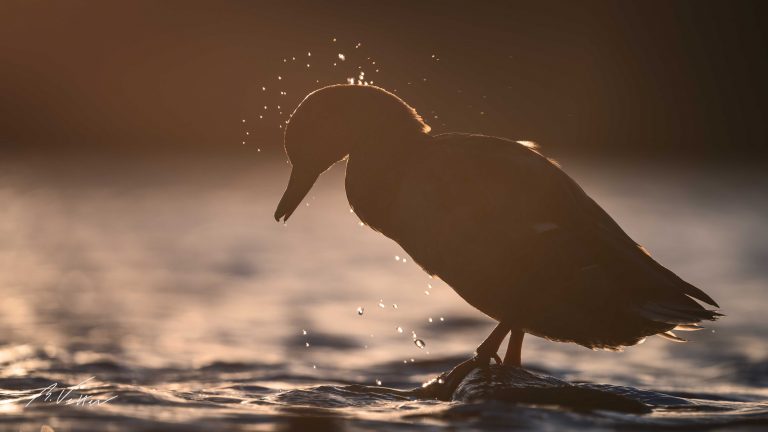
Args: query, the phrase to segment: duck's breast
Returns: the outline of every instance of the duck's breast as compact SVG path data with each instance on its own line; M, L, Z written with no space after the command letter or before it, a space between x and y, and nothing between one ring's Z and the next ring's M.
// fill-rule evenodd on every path
M367 155L358 155L349 157L347 164L345 183L346 194L350 205L355 213L363 223L391 238L398 231L393 225L393 204L402 182L404 161L400 159L395 162L395 157L379 158Z

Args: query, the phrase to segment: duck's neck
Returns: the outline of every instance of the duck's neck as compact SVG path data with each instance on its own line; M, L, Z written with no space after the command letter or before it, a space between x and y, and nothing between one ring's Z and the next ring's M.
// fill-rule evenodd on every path
M348 158L345 183L348 200L353 209L363 222L387 235L387 229L392 221L390 216L392 204L400 188L404 174L409 170L415 155L421 152L430 140L430 136L426 134L420 134L415 136L404 137L384 137L378 138L364 147L358 148L351 152Z

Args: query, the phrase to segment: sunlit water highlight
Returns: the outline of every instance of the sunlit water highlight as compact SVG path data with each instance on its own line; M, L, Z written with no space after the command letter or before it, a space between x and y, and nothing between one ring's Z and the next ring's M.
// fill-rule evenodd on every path
M703 331L685 334L692 342L678 345L655 337L622 353L594 352L579 347L527 338L523 353L525 366L568 380L629 387L656 407L651 415L577 412L553 407L513 406L497 402L448 403L416 400L389 389L412 389L466 358L494 324L467 305L441 281L428 278L396 244L360 225L346 202L339 168L327 175L285 227L270 219L288 173L283 165L201 171L205 164L164 175L146 175L139 166L92 178L79 171L8 163L0 179L0 279L4 299L0 303L0 407L3 429L37 431L45 424L56 430L142 430L240 430L422 429L614 429L624 427L765 427L768 423L768 350L764 309L768 303L768 247L766 181L743 173L676 173L632 167L569 166L564 167L640 242L663 263L719 300L727 317ZM60 388L79 383L95 377L73 393L99 399L116 398L103 405L73 406L36 400L25 406L39 390L57 382Z

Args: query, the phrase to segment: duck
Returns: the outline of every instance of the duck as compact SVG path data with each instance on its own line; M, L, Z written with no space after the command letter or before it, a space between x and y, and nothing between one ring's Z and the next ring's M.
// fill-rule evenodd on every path
M498 323L470 358L439 378L446 388L441 394L448 395L473 368L489 366L491 359L502 365L521 367L522 341L526 333L552 341L573 343L592 349L619 351L642 342L654 334L678 342L686 341L672 332L699 330L703 321L713 321L722 316L715 300L656 261L645 248L631 238L555 161L544 156L533 143L471 133L431 133L431 128L412 106L393 93L374 85L340 84L321 88L308 94L293 111L284 130L284 148L292 168L288 184L273 216L284 223L293 214L321 174L340 161L346 161L345 190L351 208L364 224L396 242L426 273L445 282L465 301ZM509 340L503 360L498 352L508 334Z

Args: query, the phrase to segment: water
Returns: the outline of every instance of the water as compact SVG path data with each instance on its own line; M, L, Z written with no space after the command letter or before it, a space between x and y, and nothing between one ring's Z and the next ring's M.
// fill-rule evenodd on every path
M56 163L5 163L0 172L0 356L0 430L39 431L44 425L56 430L455 430L671 428L763 430L768 424L768 327L764 318L768 297L768 229L768 182L756 174L740 172L678 172L642 167L587 166L565 161L564 166L655 257L718 299L727 317L701 331L685 333L691 343L673 343L657 337L621 353L599 352L527 337L522 351L525 366L568 381L605 385L645 401L655 409L646 415L476 401L444 402L417 399L406 393L465 359L495 324L467 305L441 281L428 278L413 262L391 259L404 253L397 245L358 223L345 200L339 168L320 181L310 207L301 206L285 228L270 218L288 175L284 164L243 165L230 161L192 161L185 167ZM73 386L93 377L67 398L115 399L99 405L77 406L29 399L49 385Z

